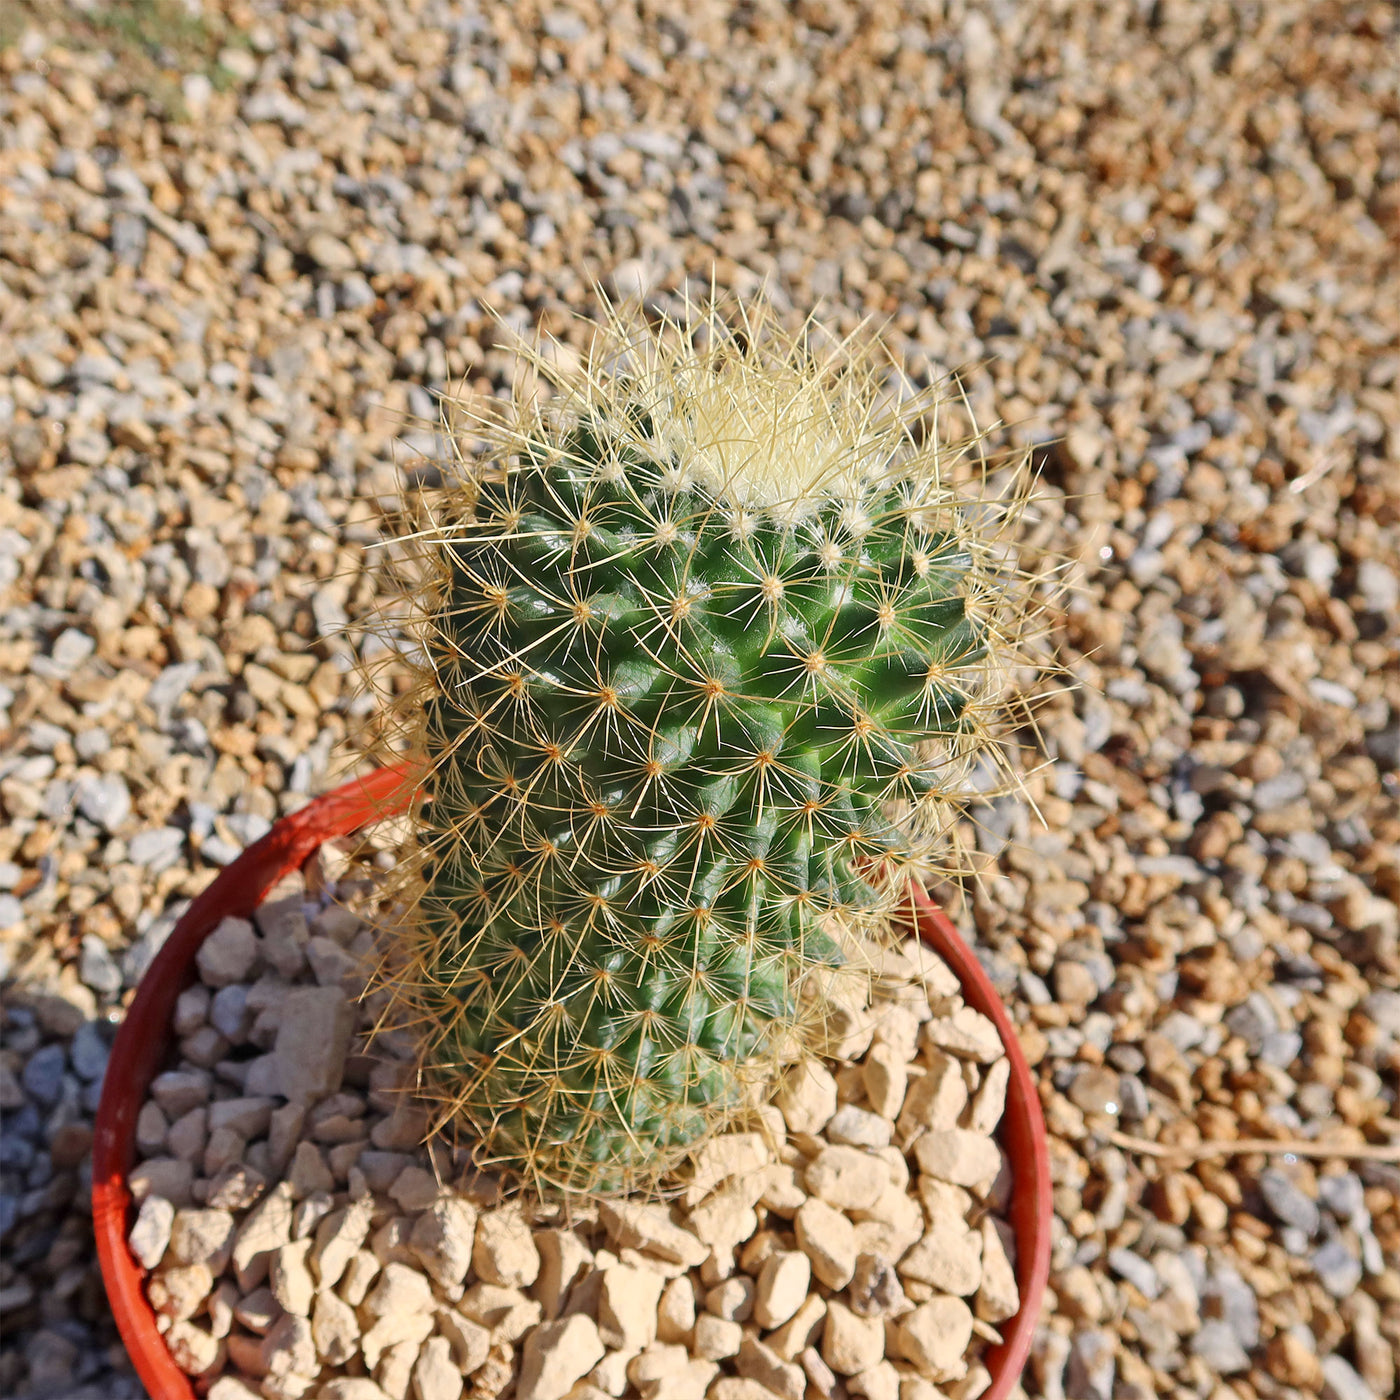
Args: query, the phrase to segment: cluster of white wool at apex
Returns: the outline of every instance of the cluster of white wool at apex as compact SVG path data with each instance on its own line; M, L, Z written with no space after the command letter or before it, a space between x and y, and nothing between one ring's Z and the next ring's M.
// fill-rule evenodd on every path
M602 461L579 462L597 481L676 495L699 489L715 501L736 537L745 538L764 520L780 525L798 524L831 503L841 505L840 529L854 540L889 522L871 517L866 508L898 489L900 520L976 538L961 514L967 502L951 484L952 469L977 440L951 445L940 443L940 417L951 397L946 384L915 391L876 337L857 332L835 341L813 319L796 335L782 329L770 307L763 303L735 308L736 328L727 324L719 306L663 319L653 328L614 309L597 331L588 359L571 368L560 367L569 357L521 344L516 351L533 374L554 387L548 403L528 392L519 397L507 422L478 418L466 404L445 403L449 425L480 429L494 459L529 458L546 442L557 453L570 428L584 421L601 432ZM465 453L459 466L469 475L476 470ZM930 432L915 432L920 419L930 420ZM832 567L841 561L833 541Z
M899 464L896 454L903 435L895 424L875 418L871 387L857 365L835 373L773 353L773 347L757 344L680 356L654 341L643 346L638 365L626 378L628 391L646 410L651 432L623 432L623 445L661 464L657 480L664 490L679 492L698 487L732 506L739 529L757 513L784 524L812 516L824 501L844 502L843 527L857 537L872 527L861 506L869 490L885 486Z

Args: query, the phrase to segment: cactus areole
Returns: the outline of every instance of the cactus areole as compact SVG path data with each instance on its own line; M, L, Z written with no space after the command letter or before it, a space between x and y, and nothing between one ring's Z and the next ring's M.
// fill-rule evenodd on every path
M749 1100L753 1066L773 1063L820 1011L821 971L841 965L844 933L879 919L951 819L950 793L982 734L976 701L985 672L992 566L946 476L946 450L916 440L906 416L877 407L884 377L869 354L821 368L799 342L751 319L733 336L710 314L707 348L694 349L694 323L631 339L621 366L581 371L546 406L524 409L422 509L418 518L422 668L417 736L430 774L417 827L418 902L400 990L425 1032L424 1084L482 1141L482 1156L556 1190L610 1193L651 1183Z

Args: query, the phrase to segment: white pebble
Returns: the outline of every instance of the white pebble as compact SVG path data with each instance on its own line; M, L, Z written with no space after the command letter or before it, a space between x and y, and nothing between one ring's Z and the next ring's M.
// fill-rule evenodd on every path
M246 981L258 961L259 941L251 923L244 919L228 917L221 921L200 946L196 954L196 964L200 978L208 987L219 988Z
M867 1318L857 1316L841 1301L834 1299L828 1303L820 1354L828 1366L838 1375L851 1376L875 1366L884 1356L885 1332L883 1319L878 1316Z
M413 1382L417 1400L458 1400L463 1390L462 1375L453 1362L449 1340L441 1336L431 1336L423 1345L413 1369Z
M943 1181L966 1187L973 1187L993 1180L1001 1167L1001 1152L993 1138L964 1129L952 1128L923 1134L915 1144L915 1153L921 1170Z
M477 1215L475 1208L468 1201L455 1197L438 1199L414 1224L408 1245L424 1269L440 1287L446 1290L453 1289L462 1283L471 1264Z
M821 1282L834 1291L842 1290L853 1276L857 1254L855 1228L845 1216L817 1198L810 1198L794 1216L797 1242L810 1259L813 1271Z
M895 1342L902 1356L914 1364L926 1379L936 1382L954 1377L961 1367L972 1335L973 1315L962 1299L947 1296L938 1296L920 1305L900 1319L895 1328Z
M982 1277L975 1305L976 1315L980 1320L996 1325L1014 1316L1020 1307L1019 1293L1014 1270L999 1223L988 1215L981 1224L982 1253Z
M208 1331L188 1321L182 1320L173 1323L165 1333L164 1340L172 1358L178 1367L188 1375L197 1376L209 1370L218 1360L220 1344Z
M312 1242L304 1239L281 1246L272 1256L270 1263L270 1284L274 1298L289 1313L304 1317L309 1316L315 1291L315 1284L307 1264L307 1254Z
M789 1132L815 1134L825 1126L837 1109L837 1091L835 1079L820 1062L809 1060L800 1063L789 1070L774 1100L781 1111Z
M171 1230L170 1251L173 1260L183 1264L206 1263L216 1275L222 1273L232 1251L237 1223L232 1213L223 1210L185 1208L176 1213Z
M859 1148L847 1145L825 1146L808 1164L804 1176L804 1184L808 1193L838 1210L866 1209L876 1201L888 1182L887 1170L882 1162Z
M948 1017L937 1017L926 1023L923 1033L926 1043L948 1052L988 1064L1003 1056L1005 1051L995 1025L991 1020L972 1008L963 1006Z
M604 1270L598 1306L598 1331L604 1345L632 1355L655 1340L658 1302L666 1280L661 1274L649 1269L619 1264Z
M888 1120L878 1114L851 1104L845 1104L840 1107L825 1126L825 1134L829 1142L867 1148L879 1148L888 1145L891 1139L892 1125Z
M753 1308L753 1318L765 1331L776 1328L789 1321L809 1293L812 1273L810 1259L801 1251L780 1251L773 1252L764 1262L757 1277Z
M479 1278L486 1282L508 1287L526 1288L534 1282L540 1271L541 1259L529 1228L518 1209L508 1207L483 1213L477 1219L472 1254L472 1264Z
M605 1350L599 1327L591 1318L580 1313L561 1320L541 1324L533 1329L524 1341L520 1373L516 1391L517 1400L559 1400L603 1359Z
M160 1262L170 1241L175 1209L171 1202L158 1195L151 1194L143 1201L128 1238L128 1243L137 1260L147 1269L154 1269Z

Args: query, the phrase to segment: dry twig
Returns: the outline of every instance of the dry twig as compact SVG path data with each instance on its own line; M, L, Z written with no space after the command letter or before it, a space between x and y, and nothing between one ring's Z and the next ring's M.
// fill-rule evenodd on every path
M1394 1163L1400 1164L1400 1142L1387 1144L1351 1144L1318 1142L1309 1140L1248 1138L1232 1140L1213 1139L1191 1144L1167 1145L1114 1131L1107 1134L1112 1145L1158 1159L1178 1158L1191 1161L1254 1154L1278 1155L1284 1154L1313 1159L1333 1158Z

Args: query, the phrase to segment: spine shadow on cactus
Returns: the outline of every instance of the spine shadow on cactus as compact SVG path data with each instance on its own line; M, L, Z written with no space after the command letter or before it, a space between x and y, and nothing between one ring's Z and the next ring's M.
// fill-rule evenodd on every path
M822 969L839 968L850 932L872 929L955 816L954 793L967 761L987 743L977 691L985 676L997 570L945 477L939 448L915 447L904 420L875 414L876 369L858 356L836 375L813 364L800 344L770 329L737 341L713 333L709 350L645 345L628 373L584 374L551 412L527 411L433 503L421 539L420 632L425 655L417 739L431 775L421 816L413 942L396 988L423 1028L425 1081L482 1141L483 1153L547 1187L604 1194L654 1182L713 1128L750 1102L751 1066L770 1065L820 1018Z

